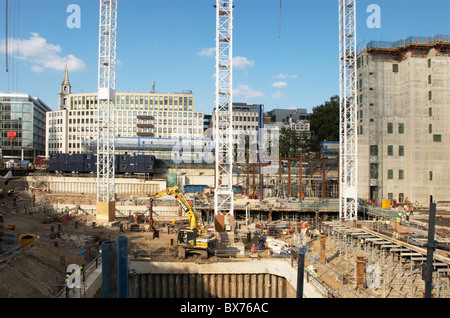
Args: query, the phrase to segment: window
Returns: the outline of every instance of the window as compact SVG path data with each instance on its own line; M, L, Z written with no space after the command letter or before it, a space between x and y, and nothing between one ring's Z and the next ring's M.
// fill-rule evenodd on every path
M433 172L431 171L429 171L429 180L432 181L433 179Z
M431 59L428 59L428 68L432 67L431 66Z
M399 170L399 176L398 174L399 180L403 180L404 178L404 170Z
M428 114L430 118L432 115L432 107L429 107L428 110Z
M388 169L388 179L392 180L393 178L393 170L392 169Z
M436 142L441 142L442 140L442 139L441 135L433 135L433 141Z
M388 193L388 198L389 200L393 200L393 193Z
M432 82L432 77L430 74L428 77L428 84L431 84Z
M404 123L399 123L398 126L398 130L399 134L403 134L404 132Z
M378 177L378 164L376 163L371 163L370 166L370 178L373 179L377 179Z
M429 91L428 94L428 100L432 100L432 91Z
M393 156L393 145L388 145L387 150L388 156Z
M429 130L428 128L430 135L432 132L432 124L429 124Z
M393 123L387 123L387 133L393 133Z
M370 145L370 155L373 156L378 156L378 146L376 145Z
M398 72L399 70L398 64L393 64L393 72Z
M401 145L399 147L399 156L404 156L404 147L405 146Z

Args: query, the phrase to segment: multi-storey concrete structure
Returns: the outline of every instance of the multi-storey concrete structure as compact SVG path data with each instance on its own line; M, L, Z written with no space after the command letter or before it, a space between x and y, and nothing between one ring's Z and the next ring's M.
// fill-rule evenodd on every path
M393 43L387 42L370 42L364 50L359 53L357 62L358 88L358 197L377 199L393 199L399 202L417 202L422 205L428 205L431 194L436 202L450 200L450 77L450 45L449 36L436 36L432 38L423 38L413 37Z
M194 97L192 91L186 91L178 93L159 93L153 92L116 92L115 102L116 112L116 131L117 137L144 137L167 138L203 138L203 112L194 110ZM83 144L95 141L97 134L97 93L72 93L67 71L66 69L59 96L60 105L58 110L47 113L48 133L46 155L57 152L66 153L80 153L84 151Z
M36 157L45 154L45 136L46 138L45 121L46 113L52 110L42 101L36 97L32 97L28 94L10 93L0 93L0 112L1 116L0 135L0 139L1 155L2 159L8 159L27 160L31 162L35 162ZM10 141L7 133L13 133L16 137Z

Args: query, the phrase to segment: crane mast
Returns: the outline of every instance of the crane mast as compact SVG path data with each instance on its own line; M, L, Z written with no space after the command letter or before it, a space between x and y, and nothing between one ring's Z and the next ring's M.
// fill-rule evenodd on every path
M97 213L108 215L108 219L113 218L115 207L115 118L115 95L116 73L116 43L117 21L117 0L100 0L99 38L98 73L98 95L97 140Z
M339 156L340 194L339 215L340 219L354 220L357 219L357 103L357 99L356 47L356 0L339 0L339 24L340 84L340 145Z
M232 56L233 2L232 0L216 0L216 94L214 135L215 143L215 192L214 201L215 215L234 215L233 204L233 186L232 182L233 164L232 98Z

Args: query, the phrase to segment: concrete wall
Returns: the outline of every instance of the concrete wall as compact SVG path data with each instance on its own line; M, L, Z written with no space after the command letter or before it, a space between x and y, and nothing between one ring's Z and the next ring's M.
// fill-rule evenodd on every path
M41 184L42 182L51 192L58 193L91 194L97 194L97 179L89 177L52 177L42 176L38 178ZM161 190L166 188L166 180L154 180L119 178L115 177L115 193L118 195L139 195L143 196L152 195ZM25 177L29 185L33 185L36 181L36 177Z
M255 260L253 261L237 261L222 263L209 263L205 264L176 262L130 262L130 270L136 274L130 276L129 283L129 298L161 298L182 297L205 298L215 297L220 298L296 298L297 272L286 262L282 260ZM305 289L304 296L310 298L321 297L308 285Z

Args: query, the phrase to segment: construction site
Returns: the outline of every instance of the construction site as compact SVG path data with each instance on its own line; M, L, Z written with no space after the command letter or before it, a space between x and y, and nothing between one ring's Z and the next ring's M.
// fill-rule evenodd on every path
M2 226L1 283L0 297L102 297L102 243L114 241L121 237L127 237L128 277L128 298L297 298L297 264L300 251L305 254L304 271L308 289L304 288L304 297L323 298L420 298L424 296L423 266L427 255L426 248L429 210L424 206L407 215L404 206L389 209L360 204L359 220L340 220L337 198L305 196L300 200L292 193L291 197L273 196L261 199L252 195L234 194L234 222L229 216L215 217L211 207L215 204L209 193L168 191L166 179L117 178L115 217L108 221L98 216L96 205L96 179L87 177L64 177L51 175L37 168L31 175L11 180L3 187L1 203ZM437 208L435 241L441 246L435 250L433 258L433 297L449 298L449 277L450 211L446 208ZM195 214L195 221L204 231L215 237L216 244L204 254L188 253L179 254L179 233L193 225L191 213ZM67 269L72 263L83 267L83 283L81 287L67 288ZM319 172L315 182L322 182L323 176ZM311 181L303 181L303 188ZM227 232L226 237L216 232ZM209 169L212 178L215 169ZM203 169L203 177L209 173Z
M376 203L360 199L357 192L356 111L356 46L354 11L355 0L340 0L341 108L339 157L335 159L303 156L301 149L297 158L271 157L270 169L264 154L264 136L258 142L258 155L237 153L245 160L236 161L233 142L232 107L232 0L216 0L216 98L214 138L214 163L179 165L156 158L152 175L120 174L116 169L114 102L115 87L117 0L100 0L99 42L98 137L95 165L90 173L82 174L49 170L45 163L22 170L11 167L2 168L0 182L0 298L277 298L450 298L450 208L447 203L437 206L430 195L429 205L417 205L406 200L400 204L391 199Z

